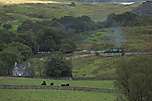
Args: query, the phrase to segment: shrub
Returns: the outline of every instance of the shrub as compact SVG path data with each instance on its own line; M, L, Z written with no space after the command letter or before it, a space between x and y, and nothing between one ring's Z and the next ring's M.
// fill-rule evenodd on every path
M121 93L121 95L119 97L121 101L152 101L152 78L152 58L147 56L148 57L142 57L136 56L138 57L132 57L131 59L127 59L124 57L125 58L121 60L117 70L118 77L117 78L116 84L119 89L119 90Z
M59 78L68 77L72 77L72 66L70 62L66 60L65 59L65 58L58 54L59 55L53 56L51 56L45 67L45 73L47 77Z

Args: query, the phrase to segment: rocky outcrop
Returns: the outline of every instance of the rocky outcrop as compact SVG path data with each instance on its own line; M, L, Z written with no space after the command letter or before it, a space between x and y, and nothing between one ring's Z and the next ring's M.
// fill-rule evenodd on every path
M75 1L88 2L140 2L145 0L77 0Z
M133 10L133 12L139 15L146 16L152 16L152 1L146 1L144 2L137 8Z

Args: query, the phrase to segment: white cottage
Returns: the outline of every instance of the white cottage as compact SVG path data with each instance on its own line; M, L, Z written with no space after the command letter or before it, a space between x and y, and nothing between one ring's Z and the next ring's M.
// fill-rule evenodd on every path
M13 76L22 77L31 77L32 75L32 71L31 71L26 68L30 67L30 63L26 64L18 64L16 61L15 63L13 71L12 69L12 74Z

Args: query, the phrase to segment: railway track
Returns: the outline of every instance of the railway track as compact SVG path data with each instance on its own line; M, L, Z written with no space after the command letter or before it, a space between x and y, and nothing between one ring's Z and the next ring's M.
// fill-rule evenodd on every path
M152 52L125 52L124 56L152 56ZM81 53L81 55L77 55L68 57L66 57L67 60L72 59L85 58L85 57L96 56L97 54L96 53L98 52L93 52L95 53ZM105 57L109 57L122 56L122 53L99 53L98 56Z
M121 54L123 53L100 53L100 56L105 57L107 57L111 56L112 57L117 56L152 56L152 52L125 52L124 55Z

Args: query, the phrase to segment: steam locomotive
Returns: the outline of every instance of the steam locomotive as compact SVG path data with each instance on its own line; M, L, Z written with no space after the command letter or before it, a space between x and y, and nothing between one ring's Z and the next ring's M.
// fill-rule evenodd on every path
M108 54L109 56L109 54L113 55L118 54L122 56L125 55L124 49L122 48L112 48L110 49L104 50L103 52L104 54Z

